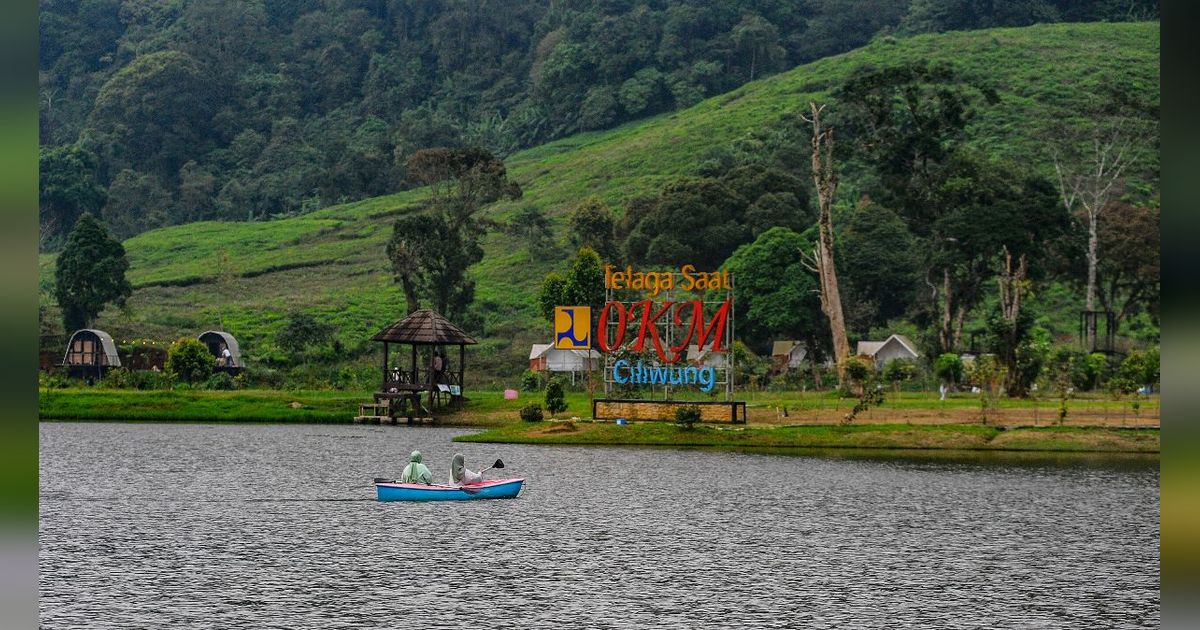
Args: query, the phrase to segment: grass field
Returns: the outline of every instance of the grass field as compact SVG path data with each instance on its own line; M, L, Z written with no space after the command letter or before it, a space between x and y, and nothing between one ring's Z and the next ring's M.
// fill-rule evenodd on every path
M41 419L191 421L351 422L359 403L371 400L371 392L242 390L232 392L196 390L145 391L96 388L44 389L39 391ZM835 394L743 392L736 397L747 402L749 420L752 425L839 425L856 400L839 397ZM900 423L917 425L983 424L978 396L966 394L953 395L940 402L935 394L905 392L890 396L882 406L859 415L854 424ZM1157 396L1139 402L1138 412L1133 411L1131 402L1099 398L1076 398L1068 401L1068 415L1062 425L1069 427L1157 427L1159 423L1159 400ZM506 400L499 390L468 391L469 403L465 410L442 417L445 423L492 426L509 424L517 419L519 408L531 402L541 403L541 395L523 395L517 400ZM1001 399L997 408L988 410L988 425L1013 427L1057 425L1058 400ZM591 418L589 400L585 392L567 392L568 410L558 415L560 419Z
M550 214L556 239L564 244L566 209L588 195L598 195L620 212L629 198L656 192L668 179L692 173L705 154L775 123L812 99L828 100L827 92L857 67L925 60L952 63L966 76L996 89L1001 103L986 110L970 127L971 143L989 155L1038 161L1038 121L1050 121L1078 102L1076 87L1105 74L1149 92L1156 102L1159 89L1159 24L1134 24L1061 24L878 40L864 48L793 69L709 99L689 109L603 131L580 134L507 157L509 172L526 190L521 204L535 205ZM204 222L155 230L125 241L135 293L124 310L109 308L96 324L118 338L148 338L164 341L219 326L237 335L248 359L275 352L273 337L289 310L304 310L337 326L343 345L364 350L362 361L368 363L366 337L404 313L404 301L391 276L384 249L395 216L409 211L424 193L411 191L328 208L299 217L266 223ZM530 343L544 340L547 325L536 315L533 296L545 272L563 265L568 248L562 244L559 255L536 257L516 237L494 231L485 242L485 259L473 269L481 324L471 332L483 342L475 348L473 366L487 375L510 375L525 359ZM42 288L47 290L53 279L54 256L44 254L39 261ZM488 209L491 218L504 219L518 204L506 203ZM58 316L45 290L41 300ZM843 190L854 190L854 181L845 181ZM1066 320L1074 331L1074 314Z
M746 449L809 449L814 448L869 449L1065 451L1154 453L1160 450L1159 429L1055 427L1004 429L993 426L958 424L931 425L883 424L860 424L841 426L728 426L704 425L686 430L669 423L635 423L626 425L566 421L561 422L515 423L460 437L455 441L501 443L693 447L716 447Z

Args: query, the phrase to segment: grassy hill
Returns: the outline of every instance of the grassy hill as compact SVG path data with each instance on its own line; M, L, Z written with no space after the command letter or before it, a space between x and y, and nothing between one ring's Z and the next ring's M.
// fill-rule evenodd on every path
M1104 73L1157 95L1159 91L1159 24L1065 24L944 34L900 39L884 38L858 50L793 69L704 101L689 109L598 132L580 134L510 156L509 172L526 190L521 204L536 204L553 217L557 239L564 241L565 210L584 196L597 195L619 210L628 198L657 191L665 181L694 172L699 156L770 124L813 99L822 100L854 67L927 60L953 63L965 75L995 88L1001 100L972 123L971 142L986 152L1031 160L1041 152L1029 125L1079 98L1072 86ZM249 358L274 351L271 337L289 310L302 309L338 325L342 342L350 348L364 346L372 333L404 313L404 298L392 281L384 249L394 217L410 210L423 193L413 191L327 208L298 218L256 223L198 223L150 231L126 241L135 293L126 312L109 308L97 324L120 340L134 337L167 340L220 325L238 336ZM562 266L568 250L551 259L533 258L523 243L499 232L487 237L485 260L473 270L477 283L477 303L485 314L475 359L493 373L519 373L530 343L548 337L547 325L535 314L532 298L545 272ZM42 286L52 281L53 256L41 257ZM487 210L502 219L517 206L509 202Z

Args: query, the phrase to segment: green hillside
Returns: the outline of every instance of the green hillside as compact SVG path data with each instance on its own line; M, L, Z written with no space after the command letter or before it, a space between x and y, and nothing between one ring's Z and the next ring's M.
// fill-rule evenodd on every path
M518 204L536 204L553 217L558 241L564 241L565 209L587 195L598 195L619 211L626 199L654 192L669 178L692 173L705 152L772 124L811 99L822 100L854 67L924 60L951 62L966 76L996 89L1001 101L972 122L972 144L993 155L1042 160L1031 124L1073 104L1074 86L1097 74L1113 75L1156 96L1159 90L1159 24L1063 24L878 40L864 48L809 64L704 101L689 109L604 131L580 134L508 157L509 173L524 187L525 197ZM414 191L329 208L292 219L251 223L198 223L150 231L126 241L135 293L125 312L110 307L97 324L120 340L135 337L163 340L221 325L238 336L248 357L275 352L271 337L289 310L303 309L337 325L346 347L363 347L369 334L403 314L404 298L392 281L384 249L394 216L408 211L423 193ZM473 270L477 282L476 303L482 315L481 350L474 353L492 373L515 373L522 366L530 343L549 336L535 312L532 297L545 272L562 265L568 251L549 259L533 259L524 244L498 231L487 238L485 260ZM43 288L52 280L53 259L45 256L41 262ZM517 204L503 202L489 210L495 218L504 218Z

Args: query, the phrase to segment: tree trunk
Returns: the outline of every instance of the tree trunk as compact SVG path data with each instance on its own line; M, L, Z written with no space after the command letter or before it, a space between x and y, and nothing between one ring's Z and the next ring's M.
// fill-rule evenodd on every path
M833 130L821 128L820 114L823 108L817 106L815 102L810 102L812 116L810 120L813 126L812 149L812 177L818 195L819 207L819 236L815 258L820 281L820 294L822 310L830 322L834 352L837 365L839 385L843 384L845 363L850 353L834 260L831 209L838 183L833 161Z
M822 389L822 381L819 367L817 364L817 350L815 338L811 333L806 336L806 343L807 357L809 361L811 373L813 380L815 389L819 390Z
M416 293L416 287L411 277L407 276L400 276L402 289L407 303L408 315L420 309L420 303Z
M967 313L967 309L964 305L960 304L956 311L955 316L951 350L962 348L962 337L965 319Z
M1025 391L1018 372L1018 321L1021 305L1021 299L1027 273L1026 257L1024 253L1019 257L1018 268L1013 272L1011 255L1005 246L1004 251L1005 266L999 278L1001 314L1007 325L1005 332L1005 346L1006 388L1010 396L1025 396Z
M1086 302L1085 307L1087 311L1094 311L1096 298L1098 255L1098 212L1089 210L1088 215L1088 242L1087 261L1088 265L1087 276ZM1084 346L1090 352L1096 348L1097 321L1094 316L1089 315L1085 320L1085 333Z
M940 339L943 352L950 352L953 350L952 329L952 306L950 277L948 269L943 269L943 305L942 324L940 334Z

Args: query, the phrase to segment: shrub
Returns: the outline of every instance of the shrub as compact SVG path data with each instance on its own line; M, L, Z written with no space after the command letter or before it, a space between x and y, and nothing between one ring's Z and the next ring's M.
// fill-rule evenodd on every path
M1157 347L1144 351L1135 351L1130 353L1122 362L1117 370L1116 378L1136 384L1135 390L1143 386L1156 386L1160 379L1160 356Z
M236 387L234 378L228 372L215 372L204 382L204 388L210 390L221 390L226 391L235 389Z
M544 420L541 406L535 403L532 403L521 408L519 413L522 420L530 422L536 422Z
M521 381L521 388L525 391L535 391L540 388L540 376L538 373L531 370L527 370L522 374Z
M1006 379L1006 369L1002 366L994 355L987 354L977 357L971 364L967 374L968 378L980 388L980 405L982 422L986 424L989 410L997 407L997 398L999 393L1000 385Z
M70 380L62 374L58 372L39 372L39 388L57 389L58 388L66 388L70 386Z
M685 429L690 430L694 427L694 424L700 421L701 411L699 405L685 405L677 408L675 412L675 424Z
M897 383L915 378L918 373L917 365L912 360L895 359L886 363L884 369L884 378L890 382Z
M945 353L938 356L934 365L934 371L936 376L948 385L953 386L959 384L962 380L964 369L962 360L957 354L951 353Z
M861 383L865 381L870 375L872 368L869 364L862 360L855 358L849 358L845 364L845 376L855 382Z
M567 410L567 404L564 397L564 391L561 383L556 380L552 380L547 386L545 391L544 404L546 409L552 416Z
M286 378L285 374L279 370L271 368L255 366L251 366L245 370L239 377L246 383L253 387L259 387L269 389L279 389L283 388Z
M133 388L133 376L131 371L125 368L111 368L107 370L101 382L102 387L118 389L124 389Z
M205 345L196 339L184 337L178 340L169 347L166 363L166 370L180 380L190 383L202 382L212 374L214 358Z

